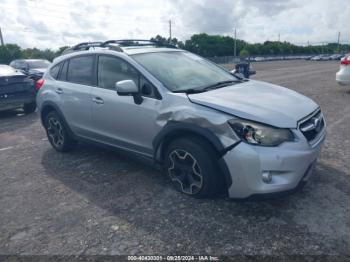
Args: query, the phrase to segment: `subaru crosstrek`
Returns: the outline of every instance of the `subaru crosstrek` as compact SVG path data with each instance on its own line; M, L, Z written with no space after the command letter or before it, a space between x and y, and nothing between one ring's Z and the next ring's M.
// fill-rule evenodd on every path
M40 88L37 97L37 103L49 141L55 150L62 152L71 150L78 140L86 140L128 151L151 161L157 166L163 168L176 188L183 193L197 197L208 197L226 191L231 198L244 198L254 195L267 194L293 190L306 181L312 173L326 134L326 124L319 106L312 100L294 91L272 84L242 78L201 57L186 51L154 42L135 40L111 40L103 43L83 43L71 48L55 60L38 84Z

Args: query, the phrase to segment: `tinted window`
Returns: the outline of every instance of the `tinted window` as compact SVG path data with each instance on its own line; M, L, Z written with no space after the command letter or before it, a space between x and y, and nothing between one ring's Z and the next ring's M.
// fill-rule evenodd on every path
M23 69L21 70L28 69L28 66L26 62L22 61L17 61L16 64L16 68L19 69Z
M142 96L154 98L160 98L160 96L156 88L146 79L142 76L140 78L140 88Z
M28 61L28 64L29 68L33 69L40 68L47 68L50 64L50 62L46 60L37 60L33 61Z
M100 56L98 64L98 86L103 88L110 89L115 89L115 83L119 81L126 80L133 80L138 86L138 74L136 70L127 63L121 59L115 57L107 56Z
M60 68L62 63L60 63L56 65L50 69L50 75L55 79L57 79Z
M66 81L67 77L68 61L69 60L66 60L63 65L62 68L62 69L59 75L58 80Z
M94 60L94 56L80 56L82 57L78 57L72 58L70 59L69 64L67 76L67 80L70 82L87 85L93 85L93 76L94 72L93 68Z

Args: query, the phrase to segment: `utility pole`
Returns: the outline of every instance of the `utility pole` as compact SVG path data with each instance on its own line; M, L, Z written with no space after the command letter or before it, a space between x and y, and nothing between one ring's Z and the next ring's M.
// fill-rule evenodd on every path
M236 39L237 41L236 36L237 38L236 31L236 27L234 30L234 59L236 59L236 46L237 48L236 43Z
M169 43L171 43L172 39L172 22L173 21L169 20Z
M1 27L0 28L0 40L1 46L4 46L4 42L2 34Z
M337 40L338 46L338 51L337 51L339 54L340 50L340 34L342 33L338 32L338 42Z
M278 35L278 42L280 42L280 32Z

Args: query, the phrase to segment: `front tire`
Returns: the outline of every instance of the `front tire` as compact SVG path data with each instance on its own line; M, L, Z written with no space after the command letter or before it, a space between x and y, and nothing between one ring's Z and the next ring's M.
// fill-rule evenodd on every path
M72 150L76 144L76 141L70 136L68 131L64 123L57 113L53 111L49 113L48 113L45 119L45 126L47 134L48 139L54 149L60 152L67 152Z
M218 194L223 189L223 180L217 163L218 159L217 153L209 143L203 139L195 137L189 137L187 138L181 138L171 142L166 151L165 156L165 170L170 178L174 186L178 191L197 198L203 198L212 197Z

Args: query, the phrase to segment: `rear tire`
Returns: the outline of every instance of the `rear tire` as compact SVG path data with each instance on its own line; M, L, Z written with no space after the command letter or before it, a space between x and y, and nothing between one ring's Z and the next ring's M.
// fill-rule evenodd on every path
M36 103L34 102L28 104L24 104L23 109L25 113L25 114L29 114L34 112L36 109Z
M170 178L174 186L178 191L197 198L206 198L215 196L223 190L223 177L218 166L218 156L214 149L206 140L196 137L188 137L186 138L179 138L170 143L165 152L164 161L165 170Z
M56 151L63 152L67 152L72 150L76 144L76 142L70 135L63 121L55 111L51 111L53 112L48 113L45 119L45 127L48 139L51 144Z

